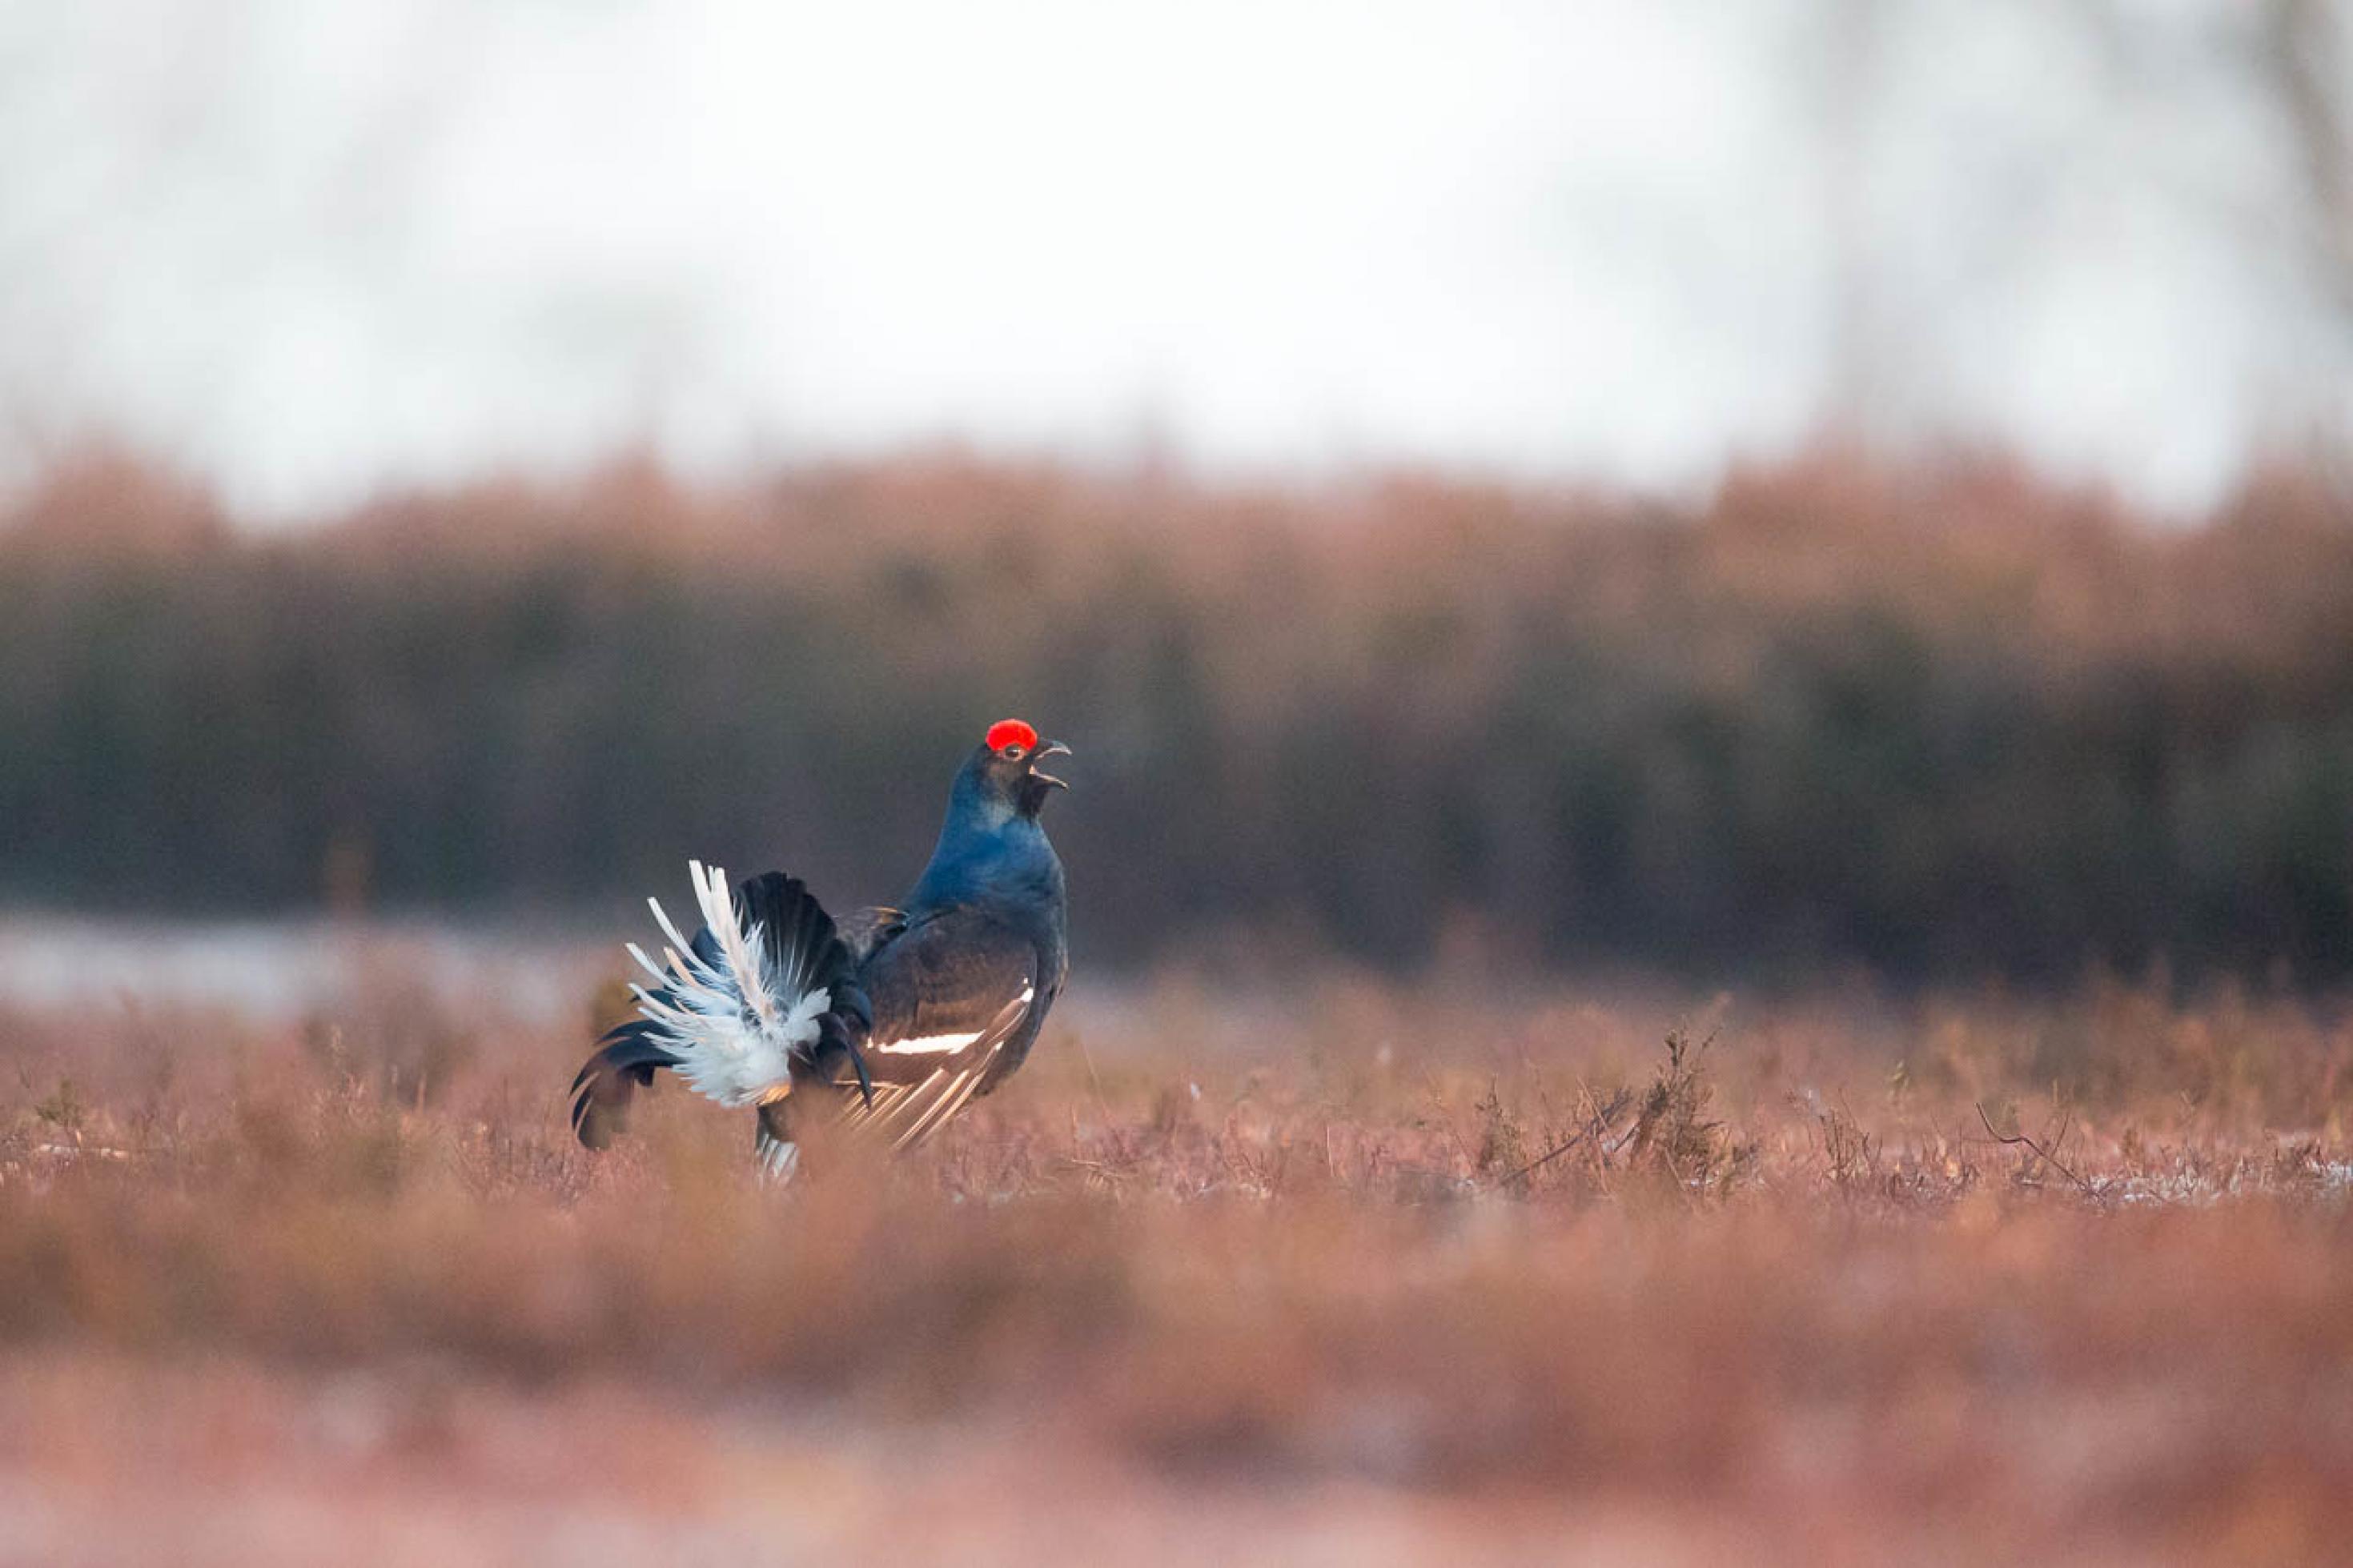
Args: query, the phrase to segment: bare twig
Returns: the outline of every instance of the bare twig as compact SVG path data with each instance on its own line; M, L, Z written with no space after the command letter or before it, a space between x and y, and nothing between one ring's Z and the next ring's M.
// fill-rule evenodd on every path
M1996 1130L1980 1100L1976 1107L1981 1121L1989 1136L1999 1142L2008 1146L2023 1146L2067 1179L2086 1195L2097 1201L2105 1201L2103 1194L2059 1159L2053 1152L2022 1131L2006 1136ZM2068 1122L2063 1120L2061 1136L2057 1142L2063 1143Z
M1511 1186L1557 1157L1569 1152L1590 1137L1597 1136L1621 1112L1632 1098L1630 1090L1620 1089L1607 1106L1596 1111L1584 1127L1567 1139L1525 1165L1491 1184L1498 1187Z

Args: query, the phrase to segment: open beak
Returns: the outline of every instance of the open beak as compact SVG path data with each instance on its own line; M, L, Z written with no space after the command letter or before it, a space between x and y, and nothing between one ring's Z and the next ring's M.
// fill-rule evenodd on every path
M1072 754L1070 748L1059 742L1048 741L1038 749L1032 760L1031 776L1037 782L1051 787L1066 789L1070 787L1066 781L1037 769L1035 764L1053 756L1069 756Z

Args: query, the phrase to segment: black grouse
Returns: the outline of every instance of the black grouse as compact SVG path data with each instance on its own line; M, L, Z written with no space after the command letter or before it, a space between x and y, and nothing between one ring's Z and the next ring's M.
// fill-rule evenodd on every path
M628 949L650 981L633 984L639 1016L608 1032L575 1080L571 1116L582 1143L602 1149L620 1125L632 1092L665 1068L721 1104L757 1109L756 1149L765 1172L786 1178L800 1158L796 1132L821 1123L881 1138L895 1150L918 1144L1020 1068L1067 976L1065 874L1039 819L1045 799L1065 784L1037 765L1070 751L1018 719L995 723L958 773L933 858L901 908L877 910L847 936L799 880L772 871L729 889L723 870L690 864L703 924L689 942L655 900L649 900L669 943L659 965L632 942Z

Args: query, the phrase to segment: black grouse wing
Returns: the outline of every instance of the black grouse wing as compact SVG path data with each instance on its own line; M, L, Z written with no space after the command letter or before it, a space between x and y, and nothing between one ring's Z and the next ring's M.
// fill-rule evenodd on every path
M1008 1042L1019 1035L1040 1005L1039 956L1034 941L984 910L960 907L911 924L875 951L860 975L873 1015L862 1054L873 1079L871 1102L851 1102L843 1112L844 1123L888 1140L895 1150L918 1144L952 1119L987 1081Z

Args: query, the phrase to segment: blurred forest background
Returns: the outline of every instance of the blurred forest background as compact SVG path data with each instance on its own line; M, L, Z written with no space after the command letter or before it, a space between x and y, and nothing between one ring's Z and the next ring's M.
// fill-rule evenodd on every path
M650 465L621 466L574 485L497 484L374 505L310 531L242 532L149 468L97 458L59 471L0 527L1 895L40 904L207 914L364 906L615 918L696 855L742 868L784 862L836 900L891 899L930 842L944 780L988 717L1029 713L1080 752L1052 827L1073 872L1084 961L1122 963L1247 939L1409 964L1468 943L1494 962L1613 961L1769 978L1861 963L1894 975L2073 980L2095 964L2341 981L2353 970L2353 517L2340 494L2291 474L2254 483L2206 526L2171 531L1990 460L1886 467L1831 453L1736 474L1710 504L1683 508L1407 479L1294 491L935 458L798 469L730 489L681 486Z

